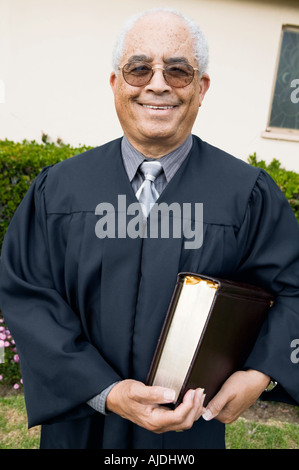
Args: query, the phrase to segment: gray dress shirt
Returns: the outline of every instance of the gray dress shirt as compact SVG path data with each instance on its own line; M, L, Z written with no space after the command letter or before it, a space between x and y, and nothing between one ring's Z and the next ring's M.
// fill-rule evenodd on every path
M159 161L162 165L163 171L156 179L154 184L159 194L160 195L166 186L178 170L189 153L193 142L192 135L190 134L184 143L179 147L170 153L160 158ZM144 180L142 173L138 171L139 166L145 161L155 160L154 159L148 158L134 148L124 135L121 144L123 163L135 194ZM117 382L115 382L94 397L87 401L86 403L102 414L108 414L106 407L106 399L110 391Z

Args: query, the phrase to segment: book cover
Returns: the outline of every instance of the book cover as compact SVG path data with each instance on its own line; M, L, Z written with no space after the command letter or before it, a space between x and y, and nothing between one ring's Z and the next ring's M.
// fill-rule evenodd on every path
M232 281L214 278L199 274L185 272L178 274L177 281L161 332L146 381L147 385L158 385L174 389L176 393L174 407L178 406L187 390L191 388L204 388L206 393L205 406L218 391L227 378L234 372L241 369L253 347L263 323L273 302L273 296L260 287Z

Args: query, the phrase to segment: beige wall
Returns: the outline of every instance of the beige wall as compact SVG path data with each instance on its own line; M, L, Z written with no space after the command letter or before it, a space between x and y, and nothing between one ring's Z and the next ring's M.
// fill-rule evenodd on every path
M111 53L116 35L127 16L148 8L166 6L179 9L196 19L206 34L210 47L210 66L211 86L194 127L194 133L244 160L252 151L265 160L280 159L285 167L299 171L299 142L290 142L265 139L260 136L266 125L281 27L285 23L299 24L299 1L281 1L181 0L162 1L136 0L118 1L114 0L0 0L0 139L21 140L25 138L39 141L43 130L54 140L59 136L65 143L99 145L122 134L114 109L112 93L109 86L109 76L111 69Z

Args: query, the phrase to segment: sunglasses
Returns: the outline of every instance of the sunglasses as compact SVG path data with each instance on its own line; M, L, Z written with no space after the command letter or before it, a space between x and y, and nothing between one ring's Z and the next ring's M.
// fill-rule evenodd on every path
M166 83L172 87L181 88L188 86L192 81L194 77L194 72L200 70L186 63L178 63L167 65L165 68L161 67L153 67L148 63L137 61L138 62L132 61L118 68L123 71L122 72L124 80L130 85L136 87L146 86L152 78L156 69L159 69L163 71L163 76Z

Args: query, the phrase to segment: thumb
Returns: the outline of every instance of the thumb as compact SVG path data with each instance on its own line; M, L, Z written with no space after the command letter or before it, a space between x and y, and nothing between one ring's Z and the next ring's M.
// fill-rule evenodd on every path
M220 390L215 396L208 404L202 416L206 421L209 421L217 416L225 406L227 404L228 400L228 399L227 395Z
M175 391L171 389L158 386L143 386L142 390L140 390L140 394L137 400L144 403L161 404L165 404L174 402L175 396Z

